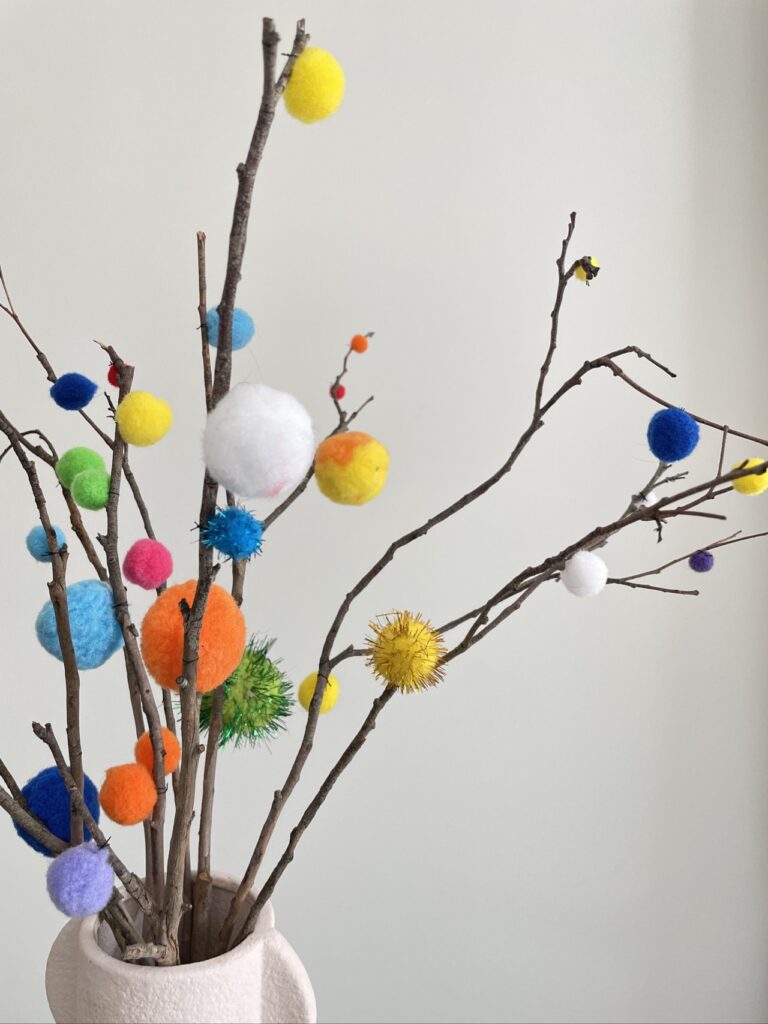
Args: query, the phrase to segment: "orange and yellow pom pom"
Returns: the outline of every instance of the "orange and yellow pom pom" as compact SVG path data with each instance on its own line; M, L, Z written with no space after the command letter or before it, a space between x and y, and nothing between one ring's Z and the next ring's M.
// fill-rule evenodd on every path
M146 819L151 814L157 799L157 791L151 775L143 764L131 763L108 768L99 795L100 804L106 815L113 821L121 825L134 825Z
M389 464L389 454L382 444L366 433L352 431L335 435L324 440L317 449L315 460L315 476L319 488L324 495L336 503L352 505L361 505L371 500L379 494L387 479Z
M419 615L405 611L384 616L370 624L373 634L367 641L369 648L369 663L378 677L388 686L396 687L405 692L413 692L435 685L441 681L443 674L440 663L445 653L445 649L441 634Z
M733 488L739 493L750 496L762 493L768 489L768 470L761 473L750 474L733 480L732 483ZM755 467L762 466L766 464L764 459L756 458L751 458L733 466L731 470L744 469L750 469Z
M335 676L329 674L320 705L320 714L326 713L331 710L337 702L339 691L339 682ZM318 672L313 672L304 679L298 690L298 699L304 710L308 711L317 686Z
M200 634L196 687L198 692L206 692L222 684L240 663L246 644L246 627L242 612L232 597L222 588L214 584L209 594ZM183 599L192 608L197 584L194 579L169 588L158 597L145 616L141 628L141 647L147 669L159 685L170 690L178 690L177 680L183 673L184 625L179 604Z
M179 766L181 753L179 741L175 735L166 727L162 727L162 740L165 753L164 763L165 775L170 774ZM135 746L135 757L137 762L142 765L152 774L154 770L154 753L150 734L147 730L138 740Z
M283 94L287 110L292 116L305 123L312 123L327 118L336 112L343 99L345 86L345 78L343 70L337 60L327 51L317 47L307 46L297 59Z
M357 334L351 339L350 347L355 353L362 354L367 351L369 342L367 337L361 334Z

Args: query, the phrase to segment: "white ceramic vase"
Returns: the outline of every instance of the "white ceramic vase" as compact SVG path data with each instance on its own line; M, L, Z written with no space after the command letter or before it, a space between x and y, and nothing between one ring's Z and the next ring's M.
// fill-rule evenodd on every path
M67 922L52 946L46 969L46 988L49 1005L56 1024L186 1024L190 1022L235 1022L247 1024L316 1024L316 1002L307 972L287 940L274 928L274 910L269 902L260 913L255 932L229 953L195 964L169 968L156 968L123 963L109 928L99 923L97 915ZM211 904L212 927L218 928L227 909L228 897L237 886L237 880L219 875L214 880Z

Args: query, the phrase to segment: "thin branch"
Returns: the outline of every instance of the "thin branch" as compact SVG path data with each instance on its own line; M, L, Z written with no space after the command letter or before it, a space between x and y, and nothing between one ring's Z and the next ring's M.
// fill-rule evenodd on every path
M556 262L558 275L558 284L554 306L551 315L550 343L543 364L540 371L535 394L534 417L538 417L541 411L543 391L545 383L557 345L560 312L567 284L576 269L577 262L566 273L565 262L569 245L576 225L576 212L571 212L566 236L563 240L560 255Z
M618 584L630 588L647 590L676 595L699 596L700 592L696 589L692 590L688 590L667 588L646 584L635 583L626 579L608 578L607 584Z

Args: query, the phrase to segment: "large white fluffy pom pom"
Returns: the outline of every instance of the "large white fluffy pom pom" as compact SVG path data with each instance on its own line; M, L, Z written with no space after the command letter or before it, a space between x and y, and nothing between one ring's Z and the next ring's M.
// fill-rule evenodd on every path
M273 497L298 484L312 464L315 446L311 420L306 410L292 395L263 386L245 382L237 385L225 396L208 416L203 437L203 455L208 472L221 486L244 498Z
M579 550L569 559L561 573L560 579L568 591L572 594L579 597L589 597L596 596L605 587L608 577L608 569L604 561L592 552L584 550Z

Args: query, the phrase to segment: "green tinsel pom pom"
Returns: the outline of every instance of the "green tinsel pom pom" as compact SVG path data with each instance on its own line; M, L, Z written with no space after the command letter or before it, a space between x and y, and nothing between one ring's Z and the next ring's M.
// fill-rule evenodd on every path
M252 745L275 736L285 725L283 720L290 715L295 702L290 694L291 686L279 668L279 662L271 659L269 653L274 643L273 639L257 640L251 637L239 665L224 683L224 694L220 748L233 741L236 748L247 743ZM213 701L213 691L202 695L200 714L200 732L208 732Z

